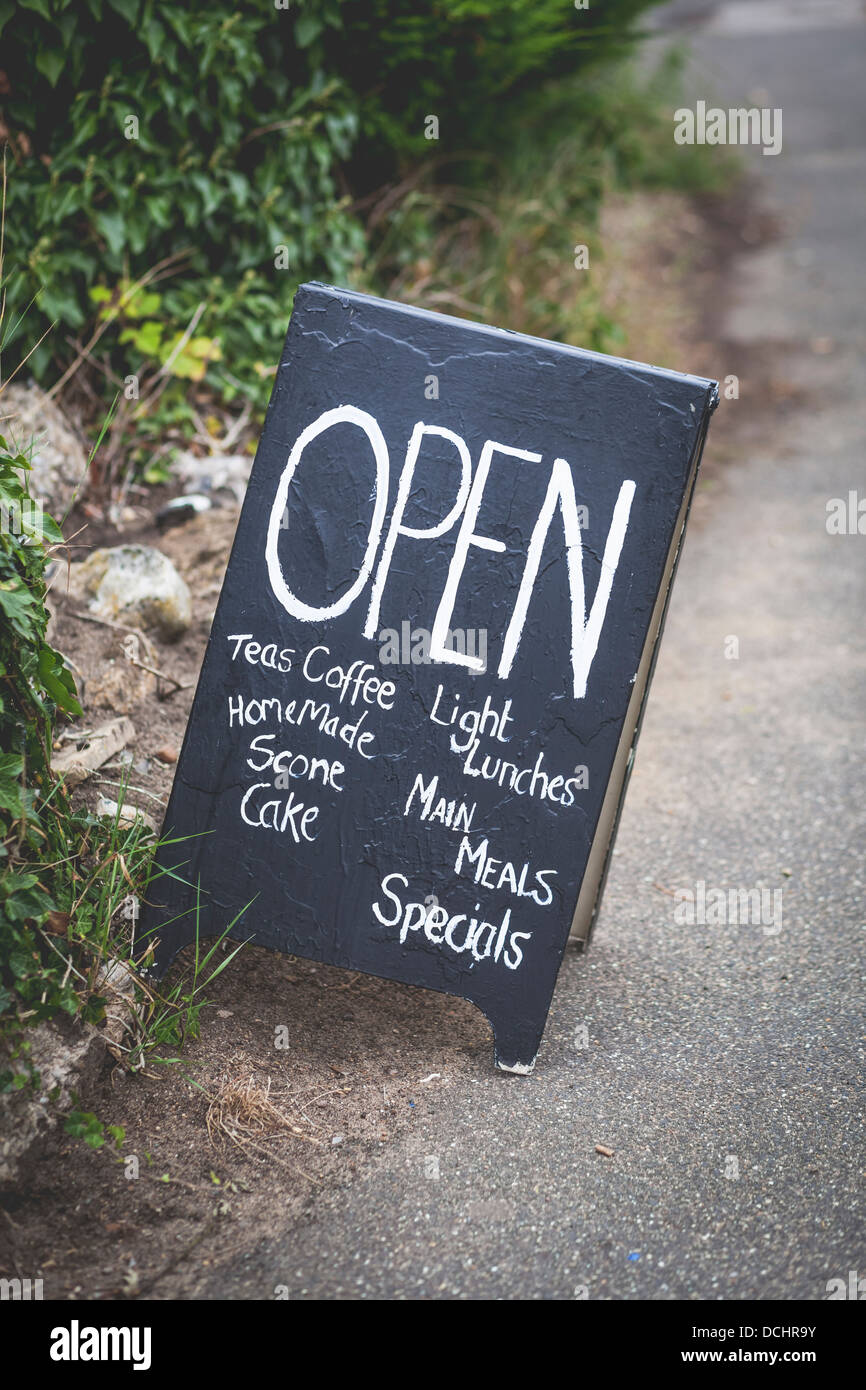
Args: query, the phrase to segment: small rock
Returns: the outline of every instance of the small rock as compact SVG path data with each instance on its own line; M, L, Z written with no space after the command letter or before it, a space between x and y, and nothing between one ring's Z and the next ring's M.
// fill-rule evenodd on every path
M156 751L154 755L157 760L166 764L172 764L176 763L179 755L178 749L174 746L166 745Z
M154 819L146 812L137 807L126 804L120 809L116 801L111 800L100 794L97 800L96 815L101 818L109 818L118 822L119 826L128 828L141 822L153 833L157 833Z
M71 587L93 596L89 606L96 616L153 631L163 641L174 641L189 628L192 617L191 595L188 587L170 560L155 548L138 545L122 545L116 547L96 550L82 563L73 567Z
M122 1060L121 1051L123 1040L137 1014L135 995L136 978L124 961L115 959L110 961L100 969L97 978L98 990L107 997L106 1020L102 1035L109 1049L118 1061Z
M344 1136L341 1134L337 1134L332 1137L331 1142L333 1146L341 1146L344 1142Z
M193 493L174 498L156 514L156 523L160 530L183 524L199 513L211 510L214 504L209 496L199 493Z
M52 770L56 776L64 779L67 788L75 787L111 758L135 737L135 727L128 718L119 718L109 722L75 740L71 747L64 747L52 760Z
M29 1047L27 1061L39 1074L41 1089L37 1094L29 1086L0 1093L0 1189L15 1187L33 1176L28 1155L35 1144L77 1100L84 1108L98 1087L98 1079L106 1057L106 1040L97 1028L61 1014L56 1020L44 1021L27 1030ZM13 1064L13 1071L26 1070L21 1062ZM48 1094L55 1094L55 1103L45 1104Z
M151 674L134 667L126 661L119 658L110 660L88 686L89 703L94 708L110 709L119 714L128 714L138 705L153 695L157 686L156 678Z
M225 495L240 505L243 501L253 461L252 456L241 454L215 454L205 458L200 458L189 452L182 452L178 456L173 469L184 485L191 486L206 492Z
M0 432L14 448L28 458L32 466L29 478L30 492L34 499L41 501L45 511L59 521L75 497L83 494L88 472L87 452L59 407L35 384L25 385L15 381L4 388L0 402Z

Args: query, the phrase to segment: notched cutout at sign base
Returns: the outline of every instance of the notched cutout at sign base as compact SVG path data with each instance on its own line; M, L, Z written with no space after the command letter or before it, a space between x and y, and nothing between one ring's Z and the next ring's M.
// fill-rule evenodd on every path
M300 288L203 664L138 934L138 949L153 948L156 975L195 937L223 933L300 956L461 996L479 1005L493 1027L497 1066L525 1074L533 1066L569 933L585 944L595 919L707 425L717 399L716 384L323 286ZM431 374L440 382L435 401L424 390Z

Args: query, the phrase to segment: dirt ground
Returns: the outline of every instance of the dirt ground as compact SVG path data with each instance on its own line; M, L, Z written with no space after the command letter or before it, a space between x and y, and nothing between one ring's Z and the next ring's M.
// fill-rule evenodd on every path
M81 1099L105 1122L124 1126L126 1136L119 1156L55 1132L28 1165L26 1184L0 1206L0 1273L42 1279L47 1299L194 1298L218 1265L240 1265L265 1231L284 1231L310 1218L324 1189L349 1182L409 1132L419 1114L445 1104L455 1078L489 1066L490 1037L485 1019L466 1002L250 948L245 948L209 990L199 1040L188 1042L181 1065L149 1063L146 1074L128 1074L119 1064L107 1066L97 1093ZM127 798L161 821L236 523L235 510L212 511L170 531L158 532L149 503L117 534L98 529L96 542L154 544L173 560L193 591L193 623L179 643L153 646L151 662L183 689L129 666L122 649L123 634L81 617L85 607L64 595L64 572L56 574L53 642L71 658L83 690L85 728L125 712L135 725ZM715 332L727 263L733 251L774 235L741 195L698 203L679 196L649 195L614 202L607 213L605 292L611 311L627 327L626 355L717 376L725 353ZM724 478L724 463L732 444L723 399L690 524L699 526ZM782 412L793 390L770 359L750 364L747 387ZM88 781L79 793L91 806L100 792L114 798L125 765L117 760Z

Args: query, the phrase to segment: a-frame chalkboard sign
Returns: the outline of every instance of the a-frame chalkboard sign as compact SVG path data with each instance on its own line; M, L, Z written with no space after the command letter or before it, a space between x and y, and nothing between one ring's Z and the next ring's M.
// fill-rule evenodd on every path
M526 1072L534 1063L567 939L587 939L597 906L708 420L717 400L716 384L312 283L299 290L210 638L164 824L165 844L139 925L140 945L156 942L153 967L159 975L196 933L217 934L249 903L231 934L277 950L463 996L481 1007L493 1026L498 1066Z

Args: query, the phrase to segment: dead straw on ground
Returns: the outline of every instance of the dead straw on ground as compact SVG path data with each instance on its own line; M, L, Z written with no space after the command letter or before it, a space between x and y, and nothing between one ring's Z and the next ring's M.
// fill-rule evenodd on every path
M316 1146L323 1146L321 1141L297 1125L272 1099L270 1077L260 1081L254 1074L240 1075L229 1073L209 1096L206 1124L209 1137L214 1147L224 1147L227 1140L243 1149L259 1150L262 1140L290 1134Z

